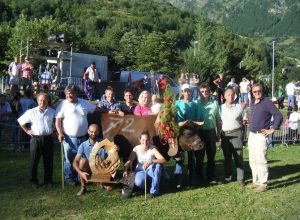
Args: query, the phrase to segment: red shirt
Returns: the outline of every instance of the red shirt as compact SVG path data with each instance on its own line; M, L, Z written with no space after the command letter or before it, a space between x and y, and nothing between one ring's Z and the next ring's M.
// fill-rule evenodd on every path
M165 90L167 85L167 79L159 79L158 84L159 90Z

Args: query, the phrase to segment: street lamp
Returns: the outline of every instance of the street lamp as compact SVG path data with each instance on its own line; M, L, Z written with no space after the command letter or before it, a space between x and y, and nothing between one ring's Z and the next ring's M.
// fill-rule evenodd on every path
M272 99L274 96L274 69L275 57L274 50L275 44L275 40L273 40L272 43L272 51L273 49L272 58Z
M194 58L196 55L196 45L197 47L199 42L198 41L194 41Z

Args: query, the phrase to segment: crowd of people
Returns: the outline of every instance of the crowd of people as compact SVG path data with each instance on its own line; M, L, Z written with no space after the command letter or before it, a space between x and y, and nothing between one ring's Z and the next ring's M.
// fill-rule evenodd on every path
M176 102L176 122L195 121L205 122L197 128L197 133L206 146L200 150L190 150L187 154L188 161L187 172L190 186L196 187L205 184L217 184L215 159L216 153L216 142L221 141L224 158L224 183L236 180L240 186L245 187L242 134L245 123L249 124L249 136L248 140L249 154L249 162L252 173L252 184L245 186L259 192L267 190L268 171L267 160L267 137L273 134L275 130L279 129L282 122L282 115L273 102L264 96L263 85L251 82L244 77L238 86L233 77L227 85L223 73L213 82L216 86L216 99L208 84L200 82L199 77L195 74L190 78L184 73L179 77L180 91L180 97ZM137 102L134 101L134 93L130 90L124 90L124 101L120 102L114 98L114 88L108 87L105 92L99 99L97 106L86 100L79 98L76 86L70 85L65 88L65 98L56 109L51 108L49 95L43 91L36 96L37 103L32 103L30 91L27 98L31 100L22 104L22 112L17 115L18 122L27 136L31 138L30 145L31 167L31 183L33 188L37 188L39 184L37 172L38 163L41 156L43 157L44 167L44 184L48 187L52 187L53 165L53 134L56 129L58 141L62 144L64 151L64 176L66 184L75 185L81 182L81 188L77 195L82 195L86 192L87 182L91 174L88 162L89 156L94 145L99 141L99 126L95 124L88 125L87 115L96 112L112 114L121 116L128 115L144 116L149 115L158 115L163 105L161 98L168 81L163 81L164 89L158 86L156 91L149 85L148 76L144 76L144 89L139 95ZM125 179L130 166L137 159L134 182L136 187L143 188L145 181L150 181L150 194L152 198L161 194L159 186L165 171L163 165L167 160L152 143L150 135L145 131L140 131L140 145L135 146L125 159L123 175ZM173 157L176 161L174 169L174 183L175 189L180 189L185 185L184 180L185 171L184 167L185 151L179 147L178 153ZM9 103L1 95L0 102L0 109L1 119L12 111ZM93 63L84 73L88 79L95 72ZM235 163L237 177L233 177L232 159ZM98 153L103 158L107 158L107 153L103 149ZM300 120L300 115L293 114L294 124ZM206 169L204 173L204 156L207 155ZM116 146L114 150L122 152L122 146ZM111 190L111 186L106 185L105 190ZM94 82L99 82L99 78L94 78ZM289 106L293 99L289 97ZM12 76L11 85L15 82ZM29 73L23 77L30 77ZM132 189L126 196L130 196Z

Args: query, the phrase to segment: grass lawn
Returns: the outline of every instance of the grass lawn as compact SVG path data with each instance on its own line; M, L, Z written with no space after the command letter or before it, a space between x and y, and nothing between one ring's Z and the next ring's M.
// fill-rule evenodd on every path
M66 186L62 191L60 183L60 152L58 147L55 152L54 186L51 190L42 186L36 190L32 189L29 183L29 152L16 153L2 150L0 156L1 177L0 182L0 213L1 219L300 219L300 145L287 148L280 146L269 149L269 161L270 173L269 190L262 193L256 193L252 190L240 187L235 182L197 188L186 187L180 192L173 191L172 184L163 183L161 189L162 196L154 198L148 198L145 202L143 192L130 199L124 200L120 199L120 188L116 188L111 192L102 191L96 183L88 187L89 191L86 195L77 198L76 194L81 187ZM223 169L222 162L222 150L217 151L217 174L221 182ZM248 161L248 152L246 148L245 152L246 178L247 184L252 180ZM164 165L171 172L173 165L173 160Z

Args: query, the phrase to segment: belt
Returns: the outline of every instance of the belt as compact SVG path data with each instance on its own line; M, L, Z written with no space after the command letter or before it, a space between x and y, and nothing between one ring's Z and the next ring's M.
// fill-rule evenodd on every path
M223 131L225 135L233 133L241 130L241 128L236 128L238 129L235 129L227 131Z
M255 134L259 134L263 132L261 131L249 131Z
M79 139L87 137L85 136L87 135L79 136L73 136L64 134L64 135L69 137L72 138L78 138Z
M50 137L53 135L51 134L47 135L32 135L32 138L43 138Z

